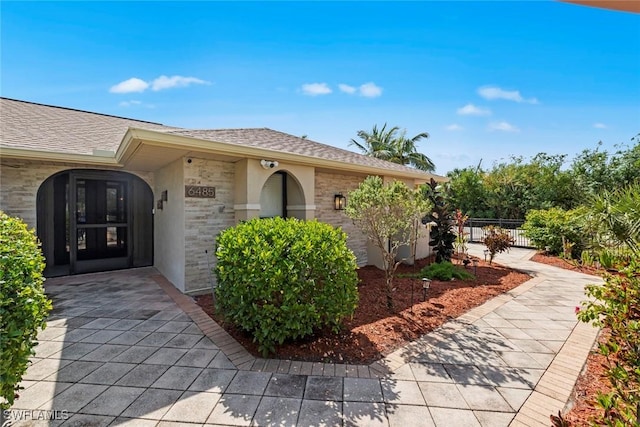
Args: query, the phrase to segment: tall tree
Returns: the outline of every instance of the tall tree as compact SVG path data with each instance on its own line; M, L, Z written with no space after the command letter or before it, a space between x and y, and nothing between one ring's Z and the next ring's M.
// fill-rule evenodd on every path
M387 130L387 125L386 123L380 128L374 125L371 132L363 130L358 130L357 135L362 141L360 142L352 138L349 145L354 145L365 155L386 160L390 157L392 141L399 129L398 127L393 127Z
M406 137L406 130L401 132L399 127L395 126L388 129L386 123L380 128L374 125L371 132L363 130L358 131L357 134L362 141L351 139L350 144L354 145L366 155L404 165L408 165L417 169L431 172L435 170L435 166L432 160L427 156L419 152L417 148L417 144L421 139L425 139L429 137L428 132L423 132L411 138Z
M471 217L480 218L494 218L495 214L489 207L487 203L488 199L488 192L486 187L483 182L486 172L482 170L480 164L476 167L468 167L461 169L457 168L447 173L447 176L450 180L446 188L446 197L451 207L457 208L466 213Z

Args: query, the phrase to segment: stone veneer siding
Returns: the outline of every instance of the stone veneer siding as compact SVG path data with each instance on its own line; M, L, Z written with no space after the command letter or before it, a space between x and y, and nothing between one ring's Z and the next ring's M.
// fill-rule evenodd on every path
M205 250L208 250L211 268L215 265L215 240L217 235L225 229L235 225L234 200L234 190L235 168L234 163L213 160L201 159L191 157L191 164L184 160L184 185L193 185L212 186L216 188L216 199L185 197L184 205L185 213L185 292L194 292L206 290L210 287L210 278Z
M335 174L316 171L315 178L315 203L316 207L315 216L318 220L340 227L347 233L348 237L347 243L349 248L354 252L359 266L366 265L368 261L367 256L367 237L353 224L352 220L348 218L344 211L335 210L334 205L334 196L339 193L348 196L348 192L356 189L359 185L366 177L340 174ZM347 196L347 205L349 202Z
M108 167L84 167L72 164L68 164L48 162L35 162L6 159L1 159L0 164L0 209L9 215L22 218L30 228L36 228L37 218L37 193L40 186L46 179L55 174L62 171L74 169L99 170L111 170L122 171L118 168ZM140 177L153 189L153 174L144 172L124 171Z

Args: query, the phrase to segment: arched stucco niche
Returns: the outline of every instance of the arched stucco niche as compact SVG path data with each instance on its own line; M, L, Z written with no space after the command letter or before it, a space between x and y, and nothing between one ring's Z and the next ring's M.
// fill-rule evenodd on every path
M153 194L149 185L139 177L129 172L97 169L69 169L53 174L43 181L37 192L37 230L46 262L45 275L50 276L105 271L124 268L148 266L153 265Z
M281 174L284 180L286 204L285 208L287 216L303 219L313 219L315 215L315 205L312 204L315 197L315 171L313 167L296 165L279 162L277 167L265 169L261 164L259 159L246 159L236 162L235 203L234 207L236 222L261 216L261 199L262 191L270 177L277 173Z

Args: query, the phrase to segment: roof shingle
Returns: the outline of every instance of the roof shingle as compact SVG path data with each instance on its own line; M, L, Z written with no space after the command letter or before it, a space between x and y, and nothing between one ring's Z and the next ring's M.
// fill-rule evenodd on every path
M194 130L183 129L166 131L166 133L225 143L266 149L304 156L360 165L365 166L405 172L418 172L416 169L338 148L328 145L267 128L247 128L245 129L228 129Z
M193 130L167 126L161 124L78 110L4 98L0 98L0 147L74 154L93 154L95 150L116 152L125 134L130 127L189 137L201 140L266 149L303 156L399 172L421 173L413 168L389 162L266 128ZM424 173L426 179L433 175Z
M5 147L77 154L93 154L94 150L116 151L129 127L134 127L153 130L164 130L177 129L157 123L148 122L101 114L4 98L0 98L0 146Z

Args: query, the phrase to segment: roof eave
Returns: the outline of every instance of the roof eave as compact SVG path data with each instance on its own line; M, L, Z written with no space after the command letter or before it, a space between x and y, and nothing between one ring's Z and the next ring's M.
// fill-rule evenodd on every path
M9 147L0 147L0 159L11 159L33 161L44 161L62 163L80 164L98 166L120 167L123 165L117 162L116 157L91 155L85 154L65 153Z
M202 139L188 136L172 134L145 129L135 128L129 128L122 141L116 153L115 158L118 162L124 165L131 159L142 144L175 148L179 148L193 152L202 152L252 158L272 158L297 164L370 175L384 175L426 182L433 178L439 182L448 181L444 177L420 171L402 171L371 166L367 166L280 151Z

